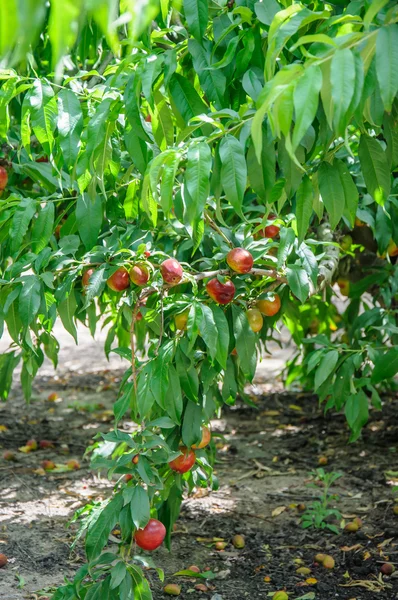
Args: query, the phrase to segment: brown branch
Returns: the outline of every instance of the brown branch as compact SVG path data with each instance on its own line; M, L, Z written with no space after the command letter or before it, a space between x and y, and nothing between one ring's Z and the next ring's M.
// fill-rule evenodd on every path
M235 247L234 246L231 240L229 240L209 214L206 210L204 214L206 220L211 228L218 233L231 248Z

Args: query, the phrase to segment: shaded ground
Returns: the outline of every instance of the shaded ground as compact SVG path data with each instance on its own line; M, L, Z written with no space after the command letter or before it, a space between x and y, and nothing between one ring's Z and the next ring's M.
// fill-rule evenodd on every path
M314 397L282 393L276 383L258 386L257 410L241 405L226 411L222 420L213 422L214 437L220 447L217 469L221 489L208 494L201 491L186 500L173 540L173 554L162 549L154 554L156 562L165 568L167 582L181 582L183 589L181 598L208 598L216 600L262 599L278 589L286 589L293 600L313 591L315 599L393 600L398 597L398 578L379 576L380 565L388 558L398 565L398 519L392 512L391 476L384 473L397 470L398 430L396 400L387 399L383 413L374 411L361 441L347 446L348 435L343 417L321 417ZM0 434L0 445L17 452L18 462L11 464L2 459L0 469L0 550L9 556L9 564L0 571L0 600L17 600L38 597L33 594L60 583L65 575L71 575L84 559L81 549L69 553L76 526L65 529L67 519L90 499L109 493L109 483L90 474L81 456L96 431L110 429L112 416L109 409L118 385L118 374L109 371L96 374L65 374L57 380L44 376L37 381L34 401L27 407L17 391L7 405L0 408L0 424L8 428ZM344 473L334 488L341 498L336 504L347 519L360 515L365 524L358 533L336 535L299 528L299 512L292 504L308 503L317 491L307 487L310 471L317 467L320 454L329 458L325 469ZM208 567L218 575L209 585L208 593L198 592L195 587L199 581L176 578L171 574L196 563L201 569ZM71 473L46 474L36 470L44 458L63 464L70 458L81 460L82 468ZM219 537L229 542L235 533L244 534L247 543L243 550L235 550L230 543L222 552L216 551L213 543L196 539ZM55 448L26 455L16 450L31 437L55 441ZM313 564L316 552L326 552L335 558L336 566L331 572ZM165 599L161 584L150 574L155 600ZM298 566L310 567L311 574L303 577L295 572ZM48 393L56 391L60 397L55 403L47 401ZM70 454L62 454L62 444L68 444ZM316 581L306 583L308 576Z

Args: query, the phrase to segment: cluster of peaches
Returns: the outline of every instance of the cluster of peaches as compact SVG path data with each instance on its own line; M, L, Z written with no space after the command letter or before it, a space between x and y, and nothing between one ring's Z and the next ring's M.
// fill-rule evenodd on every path
M126 290L132 283L140 287L146 286L150 278L150 271L145 263L137 263L129 269L123 266L118 268L107 280L108 287L114 291L119 292ZM272 300L264 299L257 300L256 307L248 309L247 316L251 329L255 332L261 331L263 324L263 316L273 316L279 311L281 304L279 296L275 293ZM206 283L206 291L213 300L222 305L227 305L232 301L235 295L235 286L230 278L222 282L215 276ZM252 270L254 262L253 257L250 252L242 248L234 248L226 255L226 262L232 271L239 274L247 274ZM184 273L181 265L175 258L167 258L160 266L160 270L164 283L171 287L177 285L182 281ZM189 310L178 314L175 318L176 328L180 330L186 329ZM278 234L280 229L275 225L269 225L260 232L261 237L275 238ZM82 285L86 288L95 269L90 268L82 275ZM145 252L146 257L150 257L150 252Z

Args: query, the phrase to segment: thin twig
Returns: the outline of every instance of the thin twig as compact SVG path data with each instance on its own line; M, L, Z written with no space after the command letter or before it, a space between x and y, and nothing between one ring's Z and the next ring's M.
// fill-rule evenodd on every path
M206 210L204 214L206 220L212 229L218 233L231 248L235 247L234 246L231 240L229 240L209 214Z

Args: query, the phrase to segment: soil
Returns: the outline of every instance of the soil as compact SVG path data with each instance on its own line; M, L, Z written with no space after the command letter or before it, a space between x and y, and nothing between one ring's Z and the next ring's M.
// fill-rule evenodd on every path
M256 385L251 391L256 409L240 403L224 410L222 418L212 423L213 437L219 448L216 467L220 489L211 492L200 490L184 501L182 512L173 536L172 553L162 548L151 555L165 571L165 582L182 585L181 599L218 600L266 599L278 590L287 590L290 600L301 598L320 600L398 600L398 576L380 576L380 566L387 560L398 565L398 516L393 515L393 485L398 481L398 401L386 396L382 412L374 410L360 440L348 445L349 433L343 416L331 414L324 416L314 396L283 392L281 383L275 381ZM36 599L48 595L67 576L71 577L84 560L82 545L70 550L78 525L65 526L75 511L89 501L110 494L112 484L90 471L83 452L97 432L112 429L112 405L122 372L113 369L96 373L65 372L59 376L47 375L36 379L32 404L26 405L17 386L8 403L0 407L1 447L16 452L18 461L11 464L0 458L0 551L8 556L9 562L0 572L0 600ZM326 472L339 472L343 475L331 489L339 496L333 503L343 514L339 535L323 530L301 528L297 503L309 504L323 491L320 486L308 487L321 455L327 458ZM48 459L62 465L71 458L79 460L81 468L73 472L46 473L40 469L41 460ZM172 574L194 564L215 574L212 580L177 577ZM24 454L18 450L29 438L53 440L55 448ZM153 571L147 571L155 600L167 599L162 590L163 585ZM335 560L335 569L329 570L314 563L314 555L320 552L330 554ZM356 516L363 520L363 527L356 533L343 532L341 526ZM235 549L230 541L235 534L244 535L246 543L243 549ZM212 540L215 536L228 542L224 551L217 551ZM306 576L295 573L302 565L312 572ZM207 592L197 591L194 585L207 583ZM54 391L60 397L53 403L46 398ZM125 422L121 426L128 430L132 423Z

